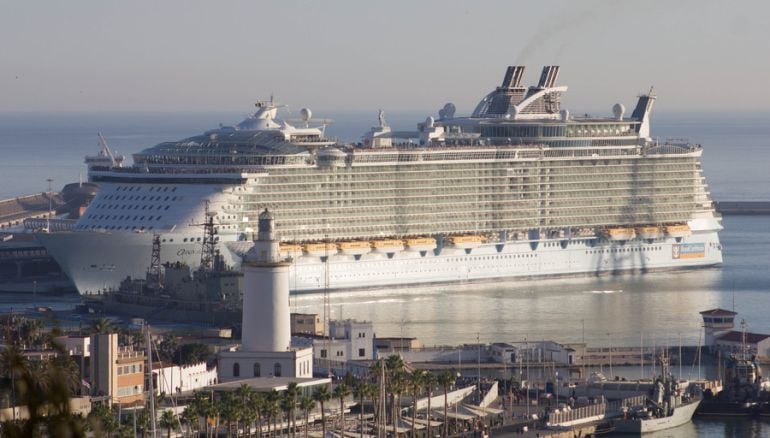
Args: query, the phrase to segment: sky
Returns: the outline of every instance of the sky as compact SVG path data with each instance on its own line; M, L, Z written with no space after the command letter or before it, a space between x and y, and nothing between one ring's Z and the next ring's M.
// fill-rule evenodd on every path
M298 1L150 1L58 0L22 1L0 0L0 111L226 111L250 109L253 102L271 95L295 108L307 106L317 111L374 111L379 108L400 111L436 111L449 101L457 104L458 115L472 111L478 100L500 83L507 65L527 65L524 83L535 83L544 64L561 65L560 85L570 85L563 104L574 113L593 111L608 113L616 101L632 108L638 94L654 86L659 97L657 107L670 111L770 110L770 58L768 54L770 1L636 1L604 0L568 1Z

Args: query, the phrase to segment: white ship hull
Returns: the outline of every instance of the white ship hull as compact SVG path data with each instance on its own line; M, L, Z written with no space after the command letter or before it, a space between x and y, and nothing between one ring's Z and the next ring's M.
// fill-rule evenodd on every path
M332 255L325 264L320 257L306 255L295 258L290 270L290 288L295 293L321 291L327 287L331 290L342 290L443 283L478 282L509 278L530 278L560 276L578 276L693 268L722 264L722 253L716 230L702 230L682 239L664 238L651 241L638 239L622 243L588 239L540 241L534 250L531 242L523 241L483 245L470 251L446 247L439 251L402 251L391 255L372 253L357 257L342 254ZM152 235L132 233L70 232L41 234L39 238L82 294L93 294L116 287L125 277L143 278L149 264ZM195 267L200 263L201 243L178 243L182 239L176 239L176 243L166 243L161 246L161 262L183 262ZM222 250L227 262L238 267L239 257L250 246L249 242L226 242L223 235ZM326 284L325 268L329 270Z
M667 417L641 420L625 420L614 423L614 432L619 433L642 434L660 431L677 427L690 422L701 401L698 400L675 408L673 414Z

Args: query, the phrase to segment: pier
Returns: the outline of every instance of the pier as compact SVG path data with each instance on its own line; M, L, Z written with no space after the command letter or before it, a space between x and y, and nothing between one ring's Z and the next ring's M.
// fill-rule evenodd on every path
M22 225L24 220L31 219L52 217L56 215L58 211L64 208L66 204L60 193L56 192L43 192L43 193L21 196L15 198L0 201L0 230L11 227Z

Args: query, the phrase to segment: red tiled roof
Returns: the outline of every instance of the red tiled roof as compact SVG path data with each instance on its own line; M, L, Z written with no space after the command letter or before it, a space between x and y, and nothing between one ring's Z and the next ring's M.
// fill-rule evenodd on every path
M743 333L740 331L730 331L718 337L717 340L721 341L730 342L742 342L743 337ZM749 344L755 344L760 342L770 337L770 335L766 334L752 333L746 333L746 342Z
M714 308L716 309L712 309L700 312L701 315L718 316L731 316L738 315L736 314L738 313L727 310L719 308Z

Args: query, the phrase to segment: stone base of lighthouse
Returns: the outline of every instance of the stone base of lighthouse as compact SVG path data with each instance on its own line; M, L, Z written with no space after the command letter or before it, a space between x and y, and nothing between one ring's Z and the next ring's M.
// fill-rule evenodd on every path
M257 377L278 377L313 378L313 357L312 348L297 348L288 351L274 352L236 351L223 352L219 353L218 373L220 382L224 382Z

